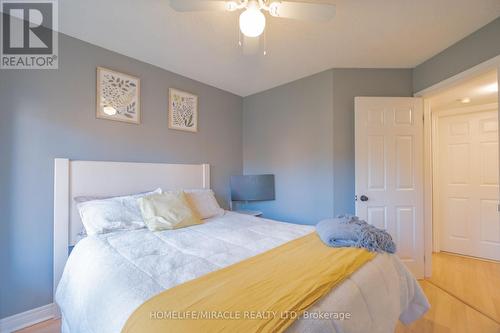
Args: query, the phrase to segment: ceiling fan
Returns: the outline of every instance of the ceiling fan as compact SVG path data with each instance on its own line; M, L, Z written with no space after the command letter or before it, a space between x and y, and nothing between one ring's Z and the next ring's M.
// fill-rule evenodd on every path
M170 4L173 9L180 12L195 11L234 11L243 10L239 18L239 26L242 34L248 37L258 37L263 33L266 25L266 18L263 12L267 12L274 17L286 18L303 20L326 21L332 19L335 14L335 5L329 4L307 3L303 2L272 0L235 0L231 1L211 0L170 0Z

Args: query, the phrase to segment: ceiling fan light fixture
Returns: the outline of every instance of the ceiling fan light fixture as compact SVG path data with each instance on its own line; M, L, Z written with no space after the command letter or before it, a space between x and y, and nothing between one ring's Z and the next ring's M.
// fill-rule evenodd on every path
M280 2L278 1L273 1L275 2L271 2L268 8L269 14L274 17L279 17L279 8Z
M239 18L239 23L240 29L243 34L248 37L257 37L261 35L265 29L266 21L265 15L263 14L258 6L257 2L250 2L246 10L242 12Z
M228 11L237 11L235 10L239 9L239 4L235 1L228 1L225 5L225 9Z

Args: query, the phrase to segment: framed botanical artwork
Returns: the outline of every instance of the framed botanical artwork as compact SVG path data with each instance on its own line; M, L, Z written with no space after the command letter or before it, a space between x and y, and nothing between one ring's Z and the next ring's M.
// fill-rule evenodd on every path
M169 95L168 124L169 128L179 130L193 132L197 132L198 128L198 97L190 93L171 88L169 88Z
M136 77L101 67L97 67L97 94L96 98L97 102L96 117L102 119L106 119L139 124L141 120L140 99L140 79Z

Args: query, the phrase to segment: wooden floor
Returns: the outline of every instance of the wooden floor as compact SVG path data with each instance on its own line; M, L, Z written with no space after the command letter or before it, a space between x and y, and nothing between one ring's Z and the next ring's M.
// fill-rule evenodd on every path
M398 324L394 333L500 333L500 263L484 261L443 253L433 254L433 275L431 279L419 281L431 304L431 309L419 320L408 326ZM50 320L19 331L17 333L60 333L60 320Z
M405 326L399 323L396 329L396 333L500 333L500 325L441 289L426 280L420 282L423 289L428 298L432 308L422 318L408 326Z
M60 328L60 320L49 320L44 322L43 322L18 331L15 332L17 333L60 333L61 329Z
M447 291L451 294L457 297L465 303L499 323L500 323L500 263L491 261L487 261L474 259L441 252L433 255L433 269L430 281L437 286Z

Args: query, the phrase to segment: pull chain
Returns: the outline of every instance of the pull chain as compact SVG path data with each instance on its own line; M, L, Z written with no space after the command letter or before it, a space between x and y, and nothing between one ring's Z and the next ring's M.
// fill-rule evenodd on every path
M264 46L263 55L266 56L267 54L267 32L268 28L267 27L264 31L263 38L263 42Z
M236 24L238 36L238 46L241 48L243 46L242 41L242 35L241 31L239 27L239 24Z

